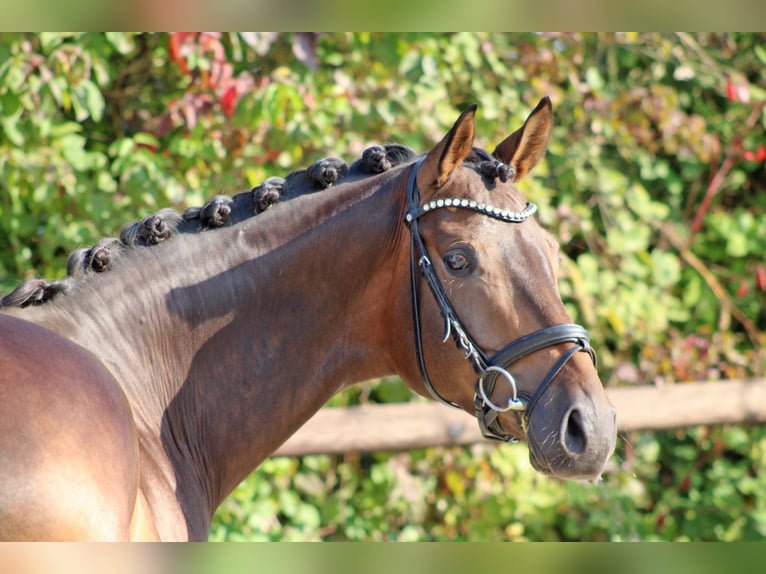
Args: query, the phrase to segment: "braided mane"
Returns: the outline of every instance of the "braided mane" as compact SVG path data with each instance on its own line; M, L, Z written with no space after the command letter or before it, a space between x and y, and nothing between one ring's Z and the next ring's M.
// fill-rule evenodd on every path
M417 156L415 151L401 144L373 145L365 149L361 157L349 165L340 158L330 157L317 161L307 168L289 173L285 178L271 177L251 189L231 196L217 195L201 206L188 208L182 215L170 208L166 208L144 218L125 225L118 238L110 237L102 239L92 247L75 249L67 259L67 277L54 281L36 278L21 283L12 291L0 299L0 309L14 307L23 308L33 305L40 305L72 290L75 283L90 274L107 272L114 268L127 250L154 246L164 242L179 234L194 234L233 225L262 213L277 203L329 188L336 184L349 182L379 174L414 160ZM514 169L496 160L483 149L475 148L465 161L490 180L499 179L504 182L514 178Z

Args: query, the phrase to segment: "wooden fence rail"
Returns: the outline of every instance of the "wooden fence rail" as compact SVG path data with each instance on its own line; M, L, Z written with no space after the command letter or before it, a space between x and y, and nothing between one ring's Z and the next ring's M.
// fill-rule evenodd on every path
M376 405L342 408L326 408L321 410L281 447L274 456L297 456L309 454L340 454L348 452L366 452L404 450L426 447L473 443L483 441L474 418L466 413L436 403L413 403ZM691 426L727 423L766 422L766 379L671 384L662 386L644 386L609 389L608 394L617 410L618 426L620 430L657 430Z

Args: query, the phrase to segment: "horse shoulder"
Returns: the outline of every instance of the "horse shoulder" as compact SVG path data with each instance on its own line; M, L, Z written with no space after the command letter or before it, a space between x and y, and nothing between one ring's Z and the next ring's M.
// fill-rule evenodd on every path
M88 350L41 326L9 315L0 315L0 457L3 461L0 470L0 539L125 539L129 537L139 478L137 438L130 407L116 380L101 362Z

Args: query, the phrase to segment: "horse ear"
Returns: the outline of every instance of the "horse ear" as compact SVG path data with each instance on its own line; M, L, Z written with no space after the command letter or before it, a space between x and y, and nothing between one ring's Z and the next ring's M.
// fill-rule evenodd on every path
M550 98L545 96L538 104L528 117L523 126L498 145L493 153L496 158L515 169L515 181L522 179L539 161L545 153L552 127L553 118Z
M474 120L477 105L473 104L462 112L451 129L444 137L427 155L419 170L418 177L419 186L424 192L432 187L440 188L447 182L455 169L459 167L472 150L475 129Z

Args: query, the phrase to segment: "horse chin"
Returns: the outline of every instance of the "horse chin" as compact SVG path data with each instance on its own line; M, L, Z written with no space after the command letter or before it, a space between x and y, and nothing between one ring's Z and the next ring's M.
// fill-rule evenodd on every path
M548 477L567 480L598 481L603 471L603 466L597 470L595 468L586 470L579 469L568 461L563 459L555 460L550 460L543 454L538 449L533 443L529 443L529 459L532 466L536 471Z
M552 478L570 481L598 482L601 478L602 470L595 474L578 473L578 472L573 473L567 472L567 469L553 468L545 460L541 460L538 456L534 455L531 449L529 459L532 466L536 471L545 476Z

